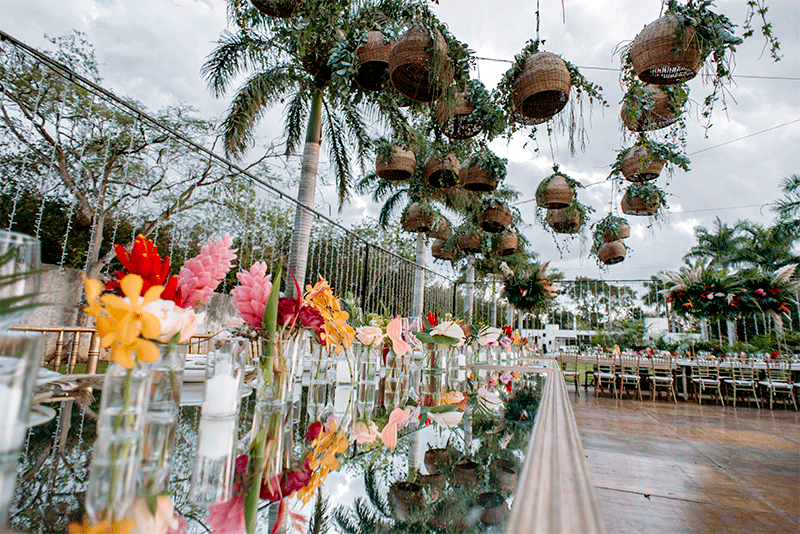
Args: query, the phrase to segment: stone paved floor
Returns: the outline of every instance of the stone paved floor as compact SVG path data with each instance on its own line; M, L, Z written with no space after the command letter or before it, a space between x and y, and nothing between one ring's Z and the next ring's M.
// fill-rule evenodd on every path
M800 533L800 414L794 411L708 405L680 401L676 404L660 400L656 402L594 397L591 389L576 397L569 386L574 412L609 533Z

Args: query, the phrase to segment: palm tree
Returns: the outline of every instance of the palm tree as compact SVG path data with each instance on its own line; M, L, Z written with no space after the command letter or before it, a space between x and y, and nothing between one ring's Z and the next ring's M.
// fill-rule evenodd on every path
M229 18L239 27L236 33L225 31L201 70L211 90L216 97L224 96L230 84L241 74L249 74L233 97L223 124L225 150L230 157L240 158L254 141L253 130L268 107L278 102L286 103L285 122L286 156L298 150L306 123L300 179L289 263L289 267L301 282L305 279L308 247L314 202L319 155L323 132L338 186L340 208L347 199L351 180L351 146L363 167L363 156L369 152L368 120L401 133L407 128L406 116L399 108L397 94L390 90L374 93L362 90L349 78L358 64L343 44L356 41L367 31L381 25L394 29L407 22L421 9L428 10L409 0L380 0L352 2L347 0L304 0L297 16L289 20L276 19L263 15L246 0L228 0ZM343 59L328 73L327 52L335 49Z
M703 260L710 260L714 265L723 269L729 268L744 244L743 238L737 234L737 226L731 227L724 223L717 217L714 224L714 232L710 231L704 227L695 227L695 235L697 239L697 245L693 246L688 253L684 256L684 260L696 259Z
M794 247L800 237L794 232L790 231L783 225L777 225L769 227L747 221L737 223L736 228L742 232L743 245L734 255L732 264L745 268L759 268L768 273L773 272L787 264L800 262L800 256L794 253Z
M784 197L778 200L775 204L774 209L778 212L779 218L778 225L783 226L786 231L792 233L797 234L800 230L800 175L794 174L783 179L781 183L781 187L784 193Z

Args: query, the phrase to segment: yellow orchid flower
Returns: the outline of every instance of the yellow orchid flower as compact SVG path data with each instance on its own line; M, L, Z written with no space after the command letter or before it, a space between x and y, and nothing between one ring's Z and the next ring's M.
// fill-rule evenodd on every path
M106 520L94 525L89 523L85 517L82 523L70 523L67 528L68 534L129 534L135 526L135 522L128 519L116 521Z
M164 286L153 286L145 293L144 298L140 297L143 281L139 275L129 274L122 279L120 286L128 301L116 295L110 294L99 296L102 289L99 281L85 278L84 281L88 305L85 309L86 313L96 318L96 327L101 339L101 348L111 348L111 360L129 369L134 366L134 357L146 362L156 361L159 356L158 347L150 340L158 338L162 329L159 320L152 314L143 310L142 307L158 299L164 290Z

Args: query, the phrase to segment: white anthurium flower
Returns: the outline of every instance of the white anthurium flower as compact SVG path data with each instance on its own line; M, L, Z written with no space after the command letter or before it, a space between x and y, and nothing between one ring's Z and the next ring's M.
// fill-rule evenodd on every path
M433 328L430 333L432 337L437 335L447 337L460 342L464 337L464 332L460 325L459 325L453 321L443 321Z
M480 330L477 340L477 343L482 346L486 346L491 343L497 342L499 338L502 334L502 330L498 328L494 327L485 327Z
M145 311L152 314L158 319L161 326L161 332L157 340L163 343L167 343L171 341L177 333L179 334L178 343L187 343L196 332L198 327L205 319L205 312L198 314L190 309L185 309L178 306L173 301L159 299L149 303L141 308Z
M462 420L464 412L458 411L447 411L449 412L439 413L429 412L428 417L434 422L443 427L448 429L455 428Z
M484 407L489 410L499 412L502 408L502 401L498 395L494 393L483 387L479 388L477 393L478 397L478 402Z

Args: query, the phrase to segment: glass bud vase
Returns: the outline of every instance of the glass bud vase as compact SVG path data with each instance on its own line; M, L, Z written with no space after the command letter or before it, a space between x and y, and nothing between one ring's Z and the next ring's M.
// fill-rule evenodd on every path
M310 420L315 421L319 419L328 401L328 391L330 371L333 363L329 350L326 346L316 345L314 349L309 356L309 373L307 409Z
M182 384L188 346L184 345L167 344L160 346L160 358L150 366L151 374L150 396L142 440L142 464L140 474L140 484L144 492L149 495L157 495L168 490L176 436Z
M94 445L85 499L86 511L94 524L108 519L119 520L136 498L138 474L141 463L140 443L148 408L151 372L136 360L131 370L115 363L109 365L104 376L102 399L97 422L97 435Z
M356 391L355 400L360 412L367 416L371 416L375 403L376 382L378 374L378 356L380 349L370 346L366 346L359 343L353 343L352 347L355 353L356 359L356 368L355 377L351 377L356 385Z
M385 374L384 399L384 406L389 413L396 407L400 407L404 404L408 394L410 363L410 353L407 352L402 355L397 355L393 350L389 349L385 357Z
M7 526L9 508L13 499L19 458L27 432L31 397L37 374L37 369L40 357L39 346L40 335L36 333L5 331L0 334L0 530Z
M262 340L258 362L256 392L253 423L249 447L248 478L260 477L268 482L282 473L285 461L284 447L287 442L286 435L287 427L291 422L293 394L293 384L297 366L302 365L308 343L308 332L301 331L291 338L272 341Z
M250 340L243 338L220 338L211 341L206 362L206 375L204 399L201 409L198 437L198 443L193 466L189 499L192 503L203 506L231 499L235 462L235 450L237 438L237 424L240 408L241 392L245 371L245 363L250 344Z
M444 370L446 354L445 347L441 345L433 345L427 352L426 356L423 363L421 387L421 398L423 406L436 406L442 403L442 391L444 387Z

